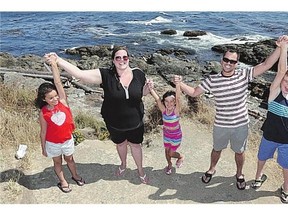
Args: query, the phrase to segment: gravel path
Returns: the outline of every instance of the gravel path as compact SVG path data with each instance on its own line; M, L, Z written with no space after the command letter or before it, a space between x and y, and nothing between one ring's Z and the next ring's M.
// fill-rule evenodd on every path
M72 192L68 194L63 193L56 187L57 179L54 173L51 159L36 156L31 170L22 177L19 182L23 191L15 202L21 204L125 204L172 204L227 203L242 203L246 204L255 203L259 204L280 203L279 194L279 189L282 179L280 171L275 161L271 161L267 164L266 171L268 178L261 188L257 191L248 187L253 180L256 167L256 150L247 150L244 172L247 183L247 189L243 191L239 191L236 186L234 155L229 148L224 151L217 167L217 172L209 184L206 185L201 182L201 175L207 170L209 166L212 138L211 132L202 126L195 125L190 121L183 119L182 124L184 137L181 147L179 151L185 154L185 158L184 165L178 169L174 167L172 175L167 176L162 169L166 166L161 134L150 134L148 138L152 140L151 145L143 148L144 156L144 163L145 171L150 178L150 185L140 184L135 165L130 152L128 155L128 168L123 178L114 176L119 161L115 146L111 141L107 141L87 140L76 146L75 159L79 173L85 178L87 184L82 187L77 186L71 179L69 179L72 188ZM0 182L1 194L4 187L7 182ZM70 174L65 165L65 175L70 178Z

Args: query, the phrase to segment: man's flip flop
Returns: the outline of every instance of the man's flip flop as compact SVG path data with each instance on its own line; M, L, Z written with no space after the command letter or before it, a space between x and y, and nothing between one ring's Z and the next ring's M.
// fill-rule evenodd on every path
M67 186L61 186L61 185L60 181L57 185L57 186L62 192L67 193L71 192L73 190L69 187L69 183Z
M288 204L288 193L285 192L283 186L283 184L280 189L281 193L281 194L280 198L282 203L287 204Z
M207 184L211 181L212 177L216 172L216 170L212 173L208 173L208 171L204 173L204 174L201 179L203 183Z
M260 179L255 179L254 181L251 185L252 188L255 189L255 190L260 188L265 181L266 181L267 177L265 174L262 174Z
M236 181L237 179L236 185L239 190L242 190L246 189L246 182L243 175L242 174L243 178L238 178L241 176L237 177L236 175Z

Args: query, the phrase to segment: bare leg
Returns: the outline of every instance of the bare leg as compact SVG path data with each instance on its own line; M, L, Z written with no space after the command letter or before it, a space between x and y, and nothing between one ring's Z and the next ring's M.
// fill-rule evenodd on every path
M67 187L68 185L68 184L64 176L64 174L62 168L62 155L55 157L53 157L54 166L54 170L57 176L60 181L62 187Z
M257 165L257 169L255 177L255 179L260 179L262 175L264 166L266 162L267 161L264 161L258 160Z
M167 148L165 148L165 156L168 164L168 168L171 169L172 167L171 156L170 155L174 152L171 152L171 149Z
M283 169L283 175L284 181L283 188L285 193L288 193L288 169Z
M237 169L236 176L236 177L240 177L242 175L242 171L245 159L245 153L243 152L241 153L235 153L235 160Z
M116 148L121 161L121 163L120 168L123 169L121 170L126 169L127 163L127 148L128 142L126 139L125 141L121 143L116 145Z
M205 173L202 177L202 182L207 184L208 183L209 183L216 171L216 166L220 158L221 154L222 151L216 151L213 149L212 148L211 154L210 165L209 170L205 172Z
M142 159L143 161L142 154L142 148L140 144L136 144L130 143L131 151L131 153L137 167L139 175L143 177L145 175L142 164Z
M176 165L177 168L180 168L182 166L184 159L184 155L181 154L177 152L170 151L170 157L173 158L177 158Z
M211 174L215 172L216 168L216 166L220 158L221 154L222 151L216 151L213 149L212 148L211 157L210 166L208 172L209 173Z
M171 158L175 158L179 159L183 157L180 153L176 152L170 151L170 156Z
M76 165L74 160L73 155L67 156L64 155L64 158L67 163L67 165L71 173L73 178L79 180L82 178L77 174Z

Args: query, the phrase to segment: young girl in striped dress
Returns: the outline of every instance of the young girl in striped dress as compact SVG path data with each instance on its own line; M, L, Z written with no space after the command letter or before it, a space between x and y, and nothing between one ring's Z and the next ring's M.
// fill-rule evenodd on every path
M172 163L171 158L177 158L176 165L177 168L180 168L183 164L184 159L184 155L177 152L177 150L181 143L182 138L182 134L181 127L179 122L180 118L180 112L181 108L180 103L180 96L181 92L180 88L180 84L176 84L176 91L168 91L163 95L162 100L160 98L152 87L150 88L150 92L153 97L157 103L158 107L162 113L163 125L163 137L165 152L166 159L168 164L165 168L165 173L169 176L172 172Z

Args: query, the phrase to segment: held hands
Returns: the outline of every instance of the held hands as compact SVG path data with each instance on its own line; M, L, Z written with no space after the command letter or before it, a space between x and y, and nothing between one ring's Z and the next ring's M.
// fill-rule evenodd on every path
M59 58L57 54L53 52L49 53L44 55L44 61L50 65L53 65L51 64L55 63L57 64L58 58Z
M279 47L283 46L280 44L284 44L284 46L287 46L288 42L288 36L286 35L282 35L284 36L280 36L276 42L276 45Z
M145 86L146 84L149 90L151 89L154 89L154 82L152 80L148 79L147 80Z
M146 95L150 93L150 90L154 88L154 82L152 80L148 79L147 79L145 84L144 87L143 91L143 95Z
M173 79L172 80L172 81L175 85L179 84L183 81L183 77L179 75L174 75Z

